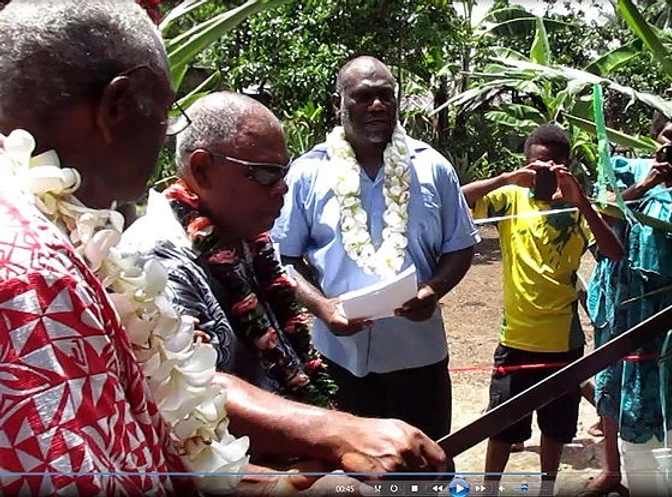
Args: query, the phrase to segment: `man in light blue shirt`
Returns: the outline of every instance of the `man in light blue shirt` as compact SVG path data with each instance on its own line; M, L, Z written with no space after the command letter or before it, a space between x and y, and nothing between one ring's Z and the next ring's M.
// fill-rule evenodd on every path
M421 429L434 439L449 433L451 398L447 346L438 300L460 281L471 264L474 245L480 241L452 165L428 144L409 138L397 123L398 113L394 77L385 65L373 57L358 57L345 64L338 74L334 108L344 128L336 128L325 141L294 162L287 178L289 189L282 212L272 232L286 264L292 264L301 276L297 276L299 297L317 318L313 330L314 344L330 362L331 373L339 386L338 402L341 409L373 417L399 417ZM375 320L349 320L338 311L338 297L346 292L366 287L415 264L420 285L417 296L396 311L396 317Z

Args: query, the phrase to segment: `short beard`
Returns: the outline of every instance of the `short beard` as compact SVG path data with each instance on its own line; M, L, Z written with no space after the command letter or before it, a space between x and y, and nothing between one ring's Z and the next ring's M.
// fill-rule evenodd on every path
M374 131L370 131L365 133L365 140L372 143L377 143L377 144L390 142L393 132L385 130L378 130Z
M356 138L358 142L378 144L382 144L390 142L394 131L393 129L391 130L374 130L370 131L366 130L362 130L360 134ZM345 124L345 122L351 123L350 114L341 100L340 115L341 126ZM352 125L347 126L352 130Z

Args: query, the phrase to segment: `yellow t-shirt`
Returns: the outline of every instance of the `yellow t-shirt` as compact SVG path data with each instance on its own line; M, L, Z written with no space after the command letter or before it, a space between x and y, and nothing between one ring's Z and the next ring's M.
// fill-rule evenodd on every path
M523 217L502 220L497 223L499 233L504 273L504 317L499 341L504 345L521 350L544 352L564 352L583 346L584 338L577 314L577 274L582 254L592 242L592 235L585 219L577 211L545 215L524 216L526 213L569 207L565 204L538 202L533 198L529 189L516 186L506 186L493 191L477 201L473 211L474 218L519 215Z

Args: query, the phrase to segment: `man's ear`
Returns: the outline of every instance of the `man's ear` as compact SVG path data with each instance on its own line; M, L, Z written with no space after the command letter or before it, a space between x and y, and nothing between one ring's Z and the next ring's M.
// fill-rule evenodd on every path
M213 181L211 177L211 173L212 169L215 165L210 154L206 150L198 149L191 153L188 159L188 174L192 177L199 189L209 189L213 186Z
M131 91L130 78L126 76L119 76L106 85L99 103L95 117L96 123L101 130L105 141L110 144L118 128L127 123L134 110L136 103Z
M332 93L331 102L333 111L336 116L340 119L341 115L341 96L337 93L333 94Z

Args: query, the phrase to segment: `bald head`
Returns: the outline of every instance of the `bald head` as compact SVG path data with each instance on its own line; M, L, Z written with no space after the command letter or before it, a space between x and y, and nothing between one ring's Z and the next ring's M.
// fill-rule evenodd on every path
M262 104L247 96L231 92L216 92L201 98L188 109L187 113L192 124L177 136L176 156L178 167L178 172L182 173L188 164L190 154L195 150L200 149L223 153L233 154L235 150L248 145L254 146L252 131L262 127L282 133L282 127L280 122L272 112Z
M371 153L370 163L380 163L384 148L391 138L398 116L398 110L396 96L396 81L388 67L375 57L361 56L347 62L340 70L337 77L336 94L332 96L332 105L343 126L346 137L362 161L363 153Z
M370 74L376 72L388 75L391 80L395 79L388 67L380 60L372 56L359 56L348 61L341 67L338 73L336 83L336 93L341 96L345 86L354 75L359 78L361 74Z

